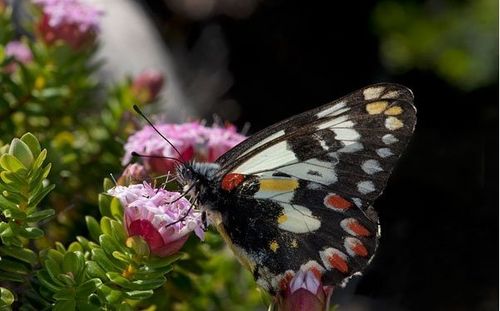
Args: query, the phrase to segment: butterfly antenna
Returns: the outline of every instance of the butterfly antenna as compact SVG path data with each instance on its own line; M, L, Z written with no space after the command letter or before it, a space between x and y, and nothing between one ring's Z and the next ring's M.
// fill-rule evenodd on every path
M143 118L144 118L151 127L168 143L175 151L179 156L180 162L184 164L184 163L182 160L182 156L178 149L161 133L149 119L140 109L137 105L134 104L133 107L136 112Z
M165 156L155 155L150 155L140 154L134 151L130 154L134 157L151 158L159 158L172 160L182 164L184 164L186 163L179 159L178 158Z

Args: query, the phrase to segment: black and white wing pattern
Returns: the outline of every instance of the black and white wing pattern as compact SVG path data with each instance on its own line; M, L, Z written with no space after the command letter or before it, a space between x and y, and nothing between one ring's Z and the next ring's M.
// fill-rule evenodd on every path
M412 135L416 121L416 112L411 91L403 86L392 84L378 84L364 88L331 103L285 120L261 131L234 148L217 160L221 167L218 175L221 191L229 193L234 200L227 206L220 208L222 216L219 229L236 252L250 266L259 284L272 292L278 291L298 270L310 269L321 276L325 284L338 285L367 266L375 252L379 235L378 219L372 207L373 201L382 193L391 172Z

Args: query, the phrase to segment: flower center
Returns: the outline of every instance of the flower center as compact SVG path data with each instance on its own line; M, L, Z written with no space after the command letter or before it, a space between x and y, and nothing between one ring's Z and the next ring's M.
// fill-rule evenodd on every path
M153 225L147 220L140 219L132 222L129 226L128 230L129 232L129 236L137 235L142 237L148 244L151 250L153 251L161 247L165 244L161 235Z

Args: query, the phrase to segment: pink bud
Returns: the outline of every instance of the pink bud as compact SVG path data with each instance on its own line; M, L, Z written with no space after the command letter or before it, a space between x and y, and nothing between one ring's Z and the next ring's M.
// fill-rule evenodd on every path
M311 270L305 271L299 270L291 280L282 292L278 294L278 309L281 311L299 311L303 310L312 311L321 311L328 310L329 298L332 292L332 287L322 285L321 281L318 277L318 274Z
M134 164L129 164L124 170L117 182L118 185L126 186L132 184L142 183L143 181L147 181L148 177L148 175L145 167L137 163L132 163Z
M132 84L132 91L138 100L142 103L148 103L156 100L163 86L164 82L164 76L159 72L155 70L149 69L144 71L135 78Z

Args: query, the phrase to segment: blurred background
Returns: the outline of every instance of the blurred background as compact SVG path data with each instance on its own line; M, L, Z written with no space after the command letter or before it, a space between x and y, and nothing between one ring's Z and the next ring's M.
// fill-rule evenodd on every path
M285 118L330 101L366 85L383 81L404 84L414 91L418 117L415 135L381 198L375 204L382 224L382 237L378 254L363 278L353 281L345 290L338 290L333 301L341 305L342 310L498 310L498 4L496 0L356 1L212 0L150 0L135 2L159 32L172 64L178 91L198 116L210 118L213 113L242 127L248 121L252 133ZM141 56L148 59L149 47L137 46Z
M194 118L221 119L235 123L240 129L250 124L250 134L285 118L333 100L359 88L376 82L393 82L405 85L414 91L418 120L414 137L390 180L386 190L376 203L382 227L382 237L378 253L363 277L355 279L344 289L337 290L333 299L344 310L498 310L498 215L498 104L498 2L494 0L313 1L249 0L87 0L106 11L101 26L99 58L107 61L98 74L111 81L119 80L124 74L135 75L147 67L163 71L167 86L162 94L163 100L150 110L168 120L183 121ZM250 286L233 291L232 296L251 295L238 303L238 298L230 298L242 310L264 309L246 272L240 272L244 281L233 286ZM226 251L213 265L228 265L240 269ZM169 290L187 291L189 281L178 275L176 281L177 287ZM197 280L210 287L212 278L205 276ZM223 302L212 309L233 309ZM173 293L182 299L192 297L187 293ZM10 1L20 6L23 1ZM205 293L208 300L215 298Z

